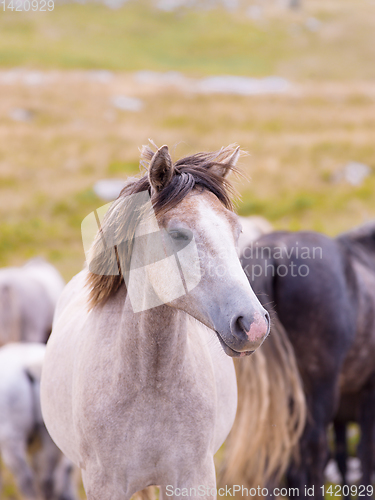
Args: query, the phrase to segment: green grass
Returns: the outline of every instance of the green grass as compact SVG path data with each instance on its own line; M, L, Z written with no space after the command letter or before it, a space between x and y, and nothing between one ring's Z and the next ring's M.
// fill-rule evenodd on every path
M105 203L93 195L92 186L99 179L108 177L125 178L138 172L138 148L151 136L157 144L169 143L174 159L198 151L213 150L232 142L237 142L251 154L239 162L248 179L236 184L242 196L236 201L241 215L259 214L270 220L276 228L297 230L310 229L334 235L375 216L373 197L375 189L375 102L364 93L360 99L356 85L346 84L339 103L319 87L307 95L292 100L287 96L261 96L257 97L188 95L157 88L149 95L143 95L144 107L139 113L115 112L113 120L107 121L112 87L97 83L88 86L84 76L78 83L70 80L69 74L61 73L58 83L48 86L25 87L21 84L3 87L3 107L9 102L18 107L31 105L36 113L32 123L22 124L8 120L5 110L0 127L0 266L19 264L31 256L41 254L56 264L67 280L80 270L84 257L80 232L81 221L89 212ZM372 167L372 172L360 187L354 187L335 177L348 161L361 161ZM122 77L114 77L114 89L123 83Z
M322 232L327 232L333 236L337 234L337 226L327 224L327 214L344 214L351 210L351 206L355 210L357 204L362 205L362 212L369 210L368 217L374 217L373 200L375 189L375 174L371 174L359 188L343 184L336 185L331 182L327 182L317 190L313 189L309 190L305 188L300 190L290 189L278 192L271 200L266 197L259 197L254 190L246 190L237 201L238 213L243 216L252 215L261 215L274 223L276 227L287 227L292 230L302 230L306 228ZM310 223L306 224L307 219Z
M73 266L78 271L82 265L84 256L80 233L82 220L92 211L104 203L96 197L93 191L89 188L71 195L63 200L55 201L50 200L43 195L34 195L34 202L27 210L23 210L0 222L0 266L4 266L16 256L20 262L41 254L51 262L58 265L66 278L70 280ZM69 268L65 273L65 267Z
M23 13L7 12L2 14L0 25L3 35L0 45L0 66L28 65L47 68L106 68L116 70L131 70L144 69L167 70L171 68L194 72L213 73L224 70L231 73L250 73L261 74L271 72L276 59L279 55L285 33L275 25L277 41L267 43L267 33L239 19L233 18L221 11L192 13L179 17L172 13L164 13L143 4L133 2L115 11L98 4L76 5L56 5L55 11L48 13Z
M107 170L108 176L113 177L117 176L119 177L123 177L128 175L137 173L139 170L139 162L126 162L117 160L113 160L109 165Z
M247 17L244 9L232 14L220 9L194 11L182 9L174 13L157 10L148 1L131 1L116 11L96 3L78 4L57 4L52 12L0 12L0 67L25 66L37 68L92 69L103 68L128 71L147 69L165 71L173 69L200 75L222 73L262 76L276 73L291 77L321 79L372 79L375 75L373 33L375 28L374 5L364 2L358 8L353 0L335 3L333 9L323 8L319 2L311 2L302 14L294 15L280 12L267 15L263 22L257 23ZM305 24L307 18L312 15L322 20L322 28L316 33L309 32Z

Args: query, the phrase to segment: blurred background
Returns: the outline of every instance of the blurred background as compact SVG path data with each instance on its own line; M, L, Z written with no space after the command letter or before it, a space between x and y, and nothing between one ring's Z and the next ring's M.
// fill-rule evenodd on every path
M67 281L82 268L84 256L79 228L84 217L105 202L96 195L93 187L100 179L124 179L139 172L139 147L150 138L158 145L169 144L174 159L196 152L214 150L235 142L250 153L239 164L247 179L236 182L238 212L242 215L263 215L277 228L318 230L332 236L375 217L375 0L108 0L104 2L55 2L53 11L19 12L8 7L10 0L0 4L0 266L19 265L40 254L56 266ZM18 498L11 479L7 480L2 498Z

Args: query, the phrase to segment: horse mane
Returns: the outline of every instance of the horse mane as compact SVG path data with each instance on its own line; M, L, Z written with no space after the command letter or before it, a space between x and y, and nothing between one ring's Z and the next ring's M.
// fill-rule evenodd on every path
M156 218L174 208L194 189L206 190L214 194L227 209L233 210L233 205L231 200L234 190L232 186L225 176L219 174L220 170L227 173L231 171L238 173L236 167L225 162L233 155L235 148L234 144L215 152L203 152L180 159L174 163L174 174L169 184L159 191L152 190L148 174L148 167L155 153L149 146L142 146L140 165L146 169L146 173L140 178L131 178L121 192L119 196L112 204L107 212L91 247L88 260L89 270L86 285L89 289L88 304L90 309L105 302L108 298L118 291L121 285L125 286L120 264L119 252L121 251L121 263L126 266L130 265L131 256L135 232L139 224L149 207L150 198ZM144 202L139 202L140 198L135 202L131 195L145 193ZM115 243L121 241L121 246Z
M358 260L368 268L375 271L375 221L371 221L367 223L341 234L336 239L349 253L351 255Z

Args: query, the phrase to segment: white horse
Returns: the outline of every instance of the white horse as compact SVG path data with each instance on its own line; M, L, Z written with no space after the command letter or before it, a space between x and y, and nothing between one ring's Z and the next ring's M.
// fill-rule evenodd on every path
M273 231L273 227L268 220L260 216L250 216L246 217L239 217L239 220L242 227L242 231L238 243L238 255L242 255L245 249L251 247L252 243L262 235Z
M0 348L0 451L3 462L13 474L20 492L26 500L35 500L41 496L44 500L75 500L76 496L72 477L73 465L60 451L50 437L43 423L40 406L40 378L43 360L46 348L44 344L34 343L12 343ZM32 457L32 465L29 464L28 455Z
M143 157L149 161L148 175L130 182L106 214L91 251L88 269L81 272L67 285L59 302L43 368L41 390L42 409L47 428L60 449L81 468L88 500L126 500L149 485L160 485L162 497L215 497L216 480L213 456L229 433L236 413L237 396L235 374L231 357L245 356L259 347L268 334L269 318L254 294L242 269L236 253L236 245L241 229L229 199L227 175L234 168L240 150L229 147L215 153L203 153L184 158L173 164L166 145L154 153L144 146Z
M10 342L46 342L51 330L54 311L58 298L64 287L64 282L57 269L40 257L31 260L21 267L12 267L0 269L0 346Z

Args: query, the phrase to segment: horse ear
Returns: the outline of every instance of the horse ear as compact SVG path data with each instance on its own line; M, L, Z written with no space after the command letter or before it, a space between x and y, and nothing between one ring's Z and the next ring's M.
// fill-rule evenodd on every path
M223 161L220 162L220 164L215 164L212 168L213 171L219 176L224 178L228 176L232 170L236 165L241 153L240 148L240 146L237 146L233 152Z
M157 192L167 186L171 181L174 174L174 169L171 157L168 150L168 146L164 145L165 146L160 147L154 155L149 165L149 172L148 170L149 181L153 189Z

